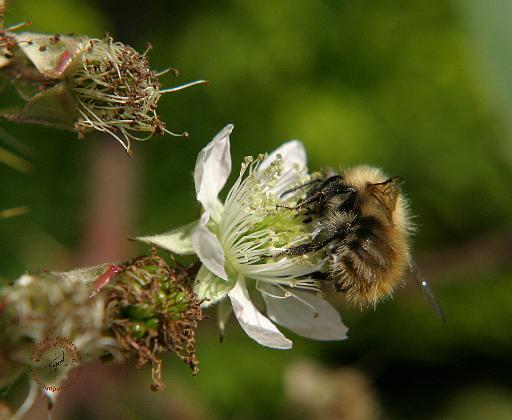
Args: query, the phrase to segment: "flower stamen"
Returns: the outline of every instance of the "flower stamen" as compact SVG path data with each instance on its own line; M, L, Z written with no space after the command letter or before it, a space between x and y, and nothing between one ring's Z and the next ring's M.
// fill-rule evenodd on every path
M308 302L303 299L296 294L287 289L283 288L283 286L279 285L277 286L282 289L285 293L289 294L289 295L310 308L313 312L313 317L316 318L319 316L319 312L316 308L315 306Z
M186 89L193 86L202 85L209 86L210 82L205 80L197 80L199 81L195 81L184 84L171 88L162 89L159 91L161 95L162 94L176 92Z

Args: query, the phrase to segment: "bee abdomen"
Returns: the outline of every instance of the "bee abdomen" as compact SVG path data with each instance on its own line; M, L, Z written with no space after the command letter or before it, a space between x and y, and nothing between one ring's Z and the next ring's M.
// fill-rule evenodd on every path
M375 303L382 295L389 293L400 278L393 274L392 264L397 260L397 251L390 243L382 238L386 236L385 228L378 220L372 217L362 217L345 240L334 252L331 258L330 266L331 277L335 282L335 287L337 291L345 292L349 300L361 306Z

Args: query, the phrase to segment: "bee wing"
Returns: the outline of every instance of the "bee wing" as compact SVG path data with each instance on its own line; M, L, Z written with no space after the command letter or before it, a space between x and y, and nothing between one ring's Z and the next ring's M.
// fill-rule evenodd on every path
M382 206L390 222L392 222L392 214L395 208L399 193L400 177L396 176L380 183L369 184L368 186L369 190L373 196Z
M446 318L443 311L436 298L434 293L431 288L428 282L422 275L417 265L414 260L411 260L409 264L411 274L417 284L420 288L422 293L425 298L429 303L435 312L441 319L446 324Z

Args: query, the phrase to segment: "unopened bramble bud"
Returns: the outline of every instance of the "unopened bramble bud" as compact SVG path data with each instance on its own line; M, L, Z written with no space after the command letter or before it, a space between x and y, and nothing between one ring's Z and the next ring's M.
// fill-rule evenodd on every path
M116 354L115 350L117 345L113 338L107 336L104 324L104 299L90 300L88 283L104 270L103 266L64 273L52 272L44 272L23 275L13 285L0 288L0 342L2 343L1 356L5 364L9 363L10 367L8 371L0 370L0 383L15 379L15 374L32 365L32 353L35 345L42 340L51 337L64 337L75 344L84 362L92 360L106 353ZM56 384L65 379L68 370L61 368L59 376L54 379ZM16 365L19 369L15 370Z

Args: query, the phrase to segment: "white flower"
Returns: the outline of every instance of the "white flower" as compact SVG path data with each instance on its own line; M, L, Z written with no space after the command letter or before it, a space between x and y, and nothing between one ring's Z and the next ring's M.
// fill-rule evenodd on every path
M302 144L296 140L286 143L268 156L247 157L242 165L239 177L230 190L224 204L217 197L231 173L231 162L229 137L234 125L228 125L198 154L194 176L197 199L202 205L204 211L198 223L193 223L165 234L138 238L143 241L154 244L179 254L197 254L202 264L193 288L200 299L205 299L204 306L220 303L220 312L224 313L220 320L221 327L230 312L225 311L226 297L230 299L234 313L245 332L258 343L272 348L287 349L292 348L292 342L279 331L273 322L283 326L302 336L319 340L340 340L346 338L347 329L343 324L337 311L326 301L320 297L317 283L307 276L321 268L324 258L318 255L294 256L278 256L281 251L310 237L305 225L295 212L284 208L278 208L278 204L294 205L304 193L300 188L280 199L282 193L307 181L306 158ZM253 298L258 298L258 292L263 299L268 317L264 316L253 303Z

